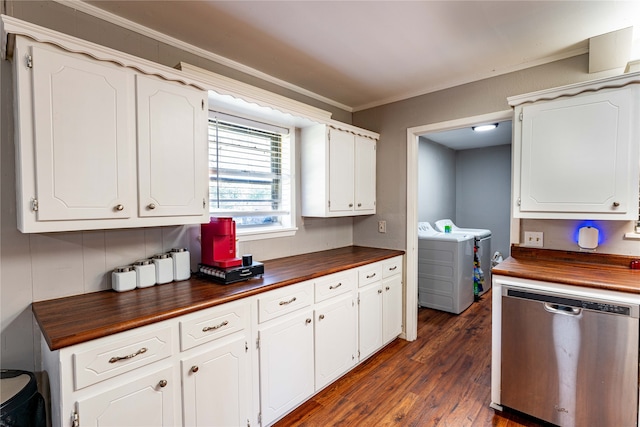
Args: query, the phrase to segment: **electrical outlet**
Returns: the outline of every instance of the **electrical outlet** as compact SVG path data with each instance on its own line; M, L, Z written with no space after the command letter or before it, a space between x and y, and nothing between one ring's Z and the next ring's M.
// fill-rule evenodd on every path
M378 221L378 232L381 233L386 233L386 221Z
M524 236L524 240L525 240L524 244L525 246L534 247L543 247L543 232L535 232L525 231Z

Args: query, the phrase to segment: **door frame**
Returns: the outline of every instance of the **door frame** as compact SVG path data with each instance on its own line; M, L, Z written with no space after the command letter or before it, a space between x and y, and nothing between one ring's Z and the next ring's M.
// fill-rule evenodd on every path
M513 120L513 109L436 123L407 128L407 173L406 180L407 184L406 241L406 298L405 333L407 341L414 341L417 337L417 320L418 300L417 296L418 286L417 255L418 238L417 233L418 211L418 157L419 137L429 133L438 132L468 127L480 124ZM518 226L511 215L511 236L519 234Z

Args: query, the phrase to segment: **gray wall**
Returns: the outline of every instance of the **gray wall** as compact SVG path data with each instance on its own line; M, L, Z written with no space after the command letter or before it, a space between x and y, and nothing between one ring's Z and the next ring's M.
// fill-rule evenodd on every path
M115 267L179 246L191 248L193 269L199 260L198 226L170 227L118 230L55 233L23 234L17 231L15 201L15 155L13 129L13 86L12 63L0 60L0 159L1 163L0 206L0 368L36 370L41 338L30 309L31 302L103 290L110 287L110 271ZM336 119L349 123L352 115L269 84L261 84L253 79L184 52L51 1L9 1L2 12L23 20L98 43L169 66L184 61L234 78L333 112ZM297 215L298 232L295 237L251 241L240 243L240 253L252 253L256 260L264 260L345 246L353 244L353 218L304 219ZM299 192L299 166L296 175Z
M490 147L456 151L456 206L455 225L464 228L475 228L488 229L492 231L492 252L499 251L506 257L510 252L510 204L511 182L511 144Z
M449 218L455 221L456 215L456 151L422 137L419 142L418 161L418 220L430 222L433 227L435 221L444 218Z
M354 220L354 244L402 249L406 249L406 215L407 203L406 196L407 128L427 125L509 110L507 97L612 75L606 72L594 74L588 74L588 54L578 56L510 73L354 113L352 124L380 133L381 137L377 147L378 164L377 175L377 215ZM599 252L640 255L640 246L636 241L623 239L623 233L633 231L633 221L610 221L603 225L612 239L605 245L601 245ZM564 249L568 245L573 251L578 248L567 244L565 240L546 239L546 235L570 234L573 225L568 221L547 220L521 221L523 229L545 232L545 249ZM387 220L387 234L377 233L378 220Z

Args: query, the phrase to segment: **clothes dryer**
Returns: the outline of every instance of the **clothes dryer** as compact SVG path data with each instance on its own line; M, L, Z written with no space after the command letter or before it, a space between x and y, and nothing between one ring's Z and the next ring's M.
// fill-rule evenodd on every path
M434 228L440 232L445 232L446 227L448 226L451 234L455 234L472 235L474 238L474 243L477 250L481 270L482 270L484 278L482 289L478 295L482 295L488 291L491 287L492 278L491 277L491 259L492 255L491 240L491 230L487 229L463 228L458 227L449 219L442 219L434 222Z

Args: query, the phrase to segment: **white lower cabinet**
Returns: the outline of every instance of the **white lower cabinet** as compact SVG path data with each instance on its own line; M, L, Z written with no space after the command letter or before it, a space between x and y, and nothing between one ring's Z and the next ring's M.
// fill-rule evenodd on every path
M388 343L402 333L402 302L403 296L402 279L402 275L397 275L383 280L383 326L382 339L384 344Z
M185 426L235 426L248 425L249 421L248 408L248 397L251 393L248 373L250 369L246 337L242 334L232 336L215 341L212 345L207 345L193 355L181 360L181 373L183 389L183 418Z
M170 427L179 424L179 415L174 413L174 404L179 392L179 382L172 381L172 374L173 368L169 366L151 374L138 378L131 379L119 385L98 394L78 400L76 409L77 419L81 426L120 427L165 426ZM72 425L68 423L61 425Z
M359 334L358 338L359 350L359 359L363 360L372 354L382 346L382 288L380 282L375 283L359 289L358 294L358 310Z
M271 425L399 335L402 330L402 256L320 277L149 325L53 351L42 341L43 368L48 374L51 391L51 426L56 427L78 426L198 426L215 427Z
M310 307L259 326L260 356L260 383L261 415L262 425L268 425L300 404L314 393L314 344L313 311Z
M355 299L352 292L343 296L335 297L323 304L318 306L315 311L315 387L318 391L352 368L356 364L357 342L357 324Z

